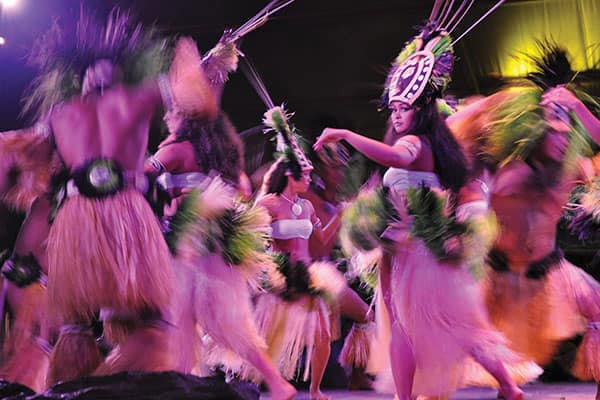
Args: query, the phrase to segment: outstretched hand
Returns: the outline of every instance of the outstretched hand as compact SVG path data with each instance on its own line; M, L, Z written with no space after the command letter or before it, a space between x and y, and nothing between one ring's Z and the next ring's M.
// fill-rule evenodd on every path
M555 104L564 108L568 110L573 110L581 101L569 90L563 86L559 86L549 90L543 94L542 99L540 105L544 106L548 105Z
M347 131L343 129L329 128L325 128L317 139L313 146L313 148L317 153L322 149L325 144L337 142L344 139Z

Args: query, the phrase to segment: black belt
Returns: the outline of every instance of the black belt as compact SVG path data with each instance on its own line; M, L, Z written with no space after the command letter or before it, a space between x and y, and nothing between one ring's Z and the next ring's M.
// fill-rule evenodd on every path
M554 267L558 265L560 261L564 256L563 251L559 248L555 248L554 250L540 260L528 264L526 269L525 276L528 279L536 280L543 279ZM510 270L507 256L503 251L496 249L492 249L488 254L487 259L487 263L494 271L502 273L509 272Z

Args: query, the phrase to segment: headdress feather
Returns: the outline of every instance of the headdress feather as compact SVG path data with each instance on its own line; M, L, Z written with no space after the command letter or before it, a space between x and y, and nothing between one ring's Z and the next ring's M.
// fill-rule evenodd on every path
M381 99L382 108L391 101L398 100L412 104L416 102L428 103L441 96L449 84L454 61L453 45L502 4L505 0L500 0L489 10L463 33L457 40L453 41L449 33L454 31L471 8L475 0L463 0L455 2L454 0L435 0L429 19L418 28L419 33L408 42L394 61L387 78L384 92Z
M33 114L36 119L44 115L55 105L81 93L83 77L86 69L99 60L106 59L119 66L123 74L124 83L138 83L167 69L170 61L170 54L165 40L158 40L154 29L146 29L139 23L135 22L132 14L115 7L111 11L104 23L100 23L95 15L82 8L75 31L66 31L60 27L58 21L54 21L50 29L35 42L27 62L39 70L38 75L28 89L24 98L24 112Z

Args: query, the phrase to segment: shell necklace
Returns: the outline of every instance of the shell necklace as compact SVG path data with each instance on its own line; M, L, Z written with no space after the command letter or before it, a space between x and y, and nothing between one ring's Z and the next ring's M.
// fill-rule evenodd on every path
M282 193L281 192L281 196L291 204L291 211L294 216L297 217L301 215L303 211L303 209L300 203L299 204L300 199L298 196L295 201L291 200Z

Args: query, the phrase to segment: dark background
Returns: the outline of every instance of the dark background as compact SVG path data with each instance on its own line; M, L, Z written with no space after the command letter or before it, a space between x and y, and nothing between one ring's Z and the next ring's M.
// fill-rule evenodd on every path
M380 94L388 65L409 38L414 34L413 27L428 16L433 0L297 0L260 29L249 34L243 41L242 50L251 58L266 84L275 103L286 102L290 110L296 112L295 123L307 136L317 134L323 124L349 127L371 136L381 136L387 115L377 112L375 103ZM75 23L79 10L80 0L21 0L16 9L5 9L0 19L0 34L7 36L7 44L0 49L0 131L22 127L29 121L19 116L21 94L33 75L24 60L33 40L50 26L52 18L59 17L63 24ZM246 0L133 0L111 1L89 0L82 3L104 15L115 5L134 9L143 21L156 23L166 31L193 35L203 52L209 50L227 27L237 27L263 7L268 1ZM488 55L505 35L516 28L506 23L507 15L520 12L515 6L532 4L538 7L554 0L507 1L493 15L456 46L457 61L451 92L459 96L484 92L493 88L493 80L486 77L501 70L500 64ZM224 95L224 107L240 131L259 125L264 107L240 72L231 78ZM488 0L476 0L475 5L458 30L463 31L472 21L496 2Z
M240 49L252 60L276 104L286 102L288 110L295 112L293 121L309 142L326 126L349 128L371 137L382 137L388 112L377 112L377 104L390 63L415 32L414 27L429 16L434 0L297 0L272 18L268 23L244 38ZM578 71L594 71L589 87L594 94L600 94L598 67L600 58L600 0L506 0L504 4L455 46L456 64L448 94L457 97L489 93L497 88L499 76L523 76L528 70L522 54L536 54L535 40L550 39L569 50ZM202 53L208 51L217 41L225 28L237 28L266 4L267 0L18 0L17 7L3 10L0 16L0 35L7 37L7 44L0 47L0 131L20 128L30 123L27 116L20 116L20 98L35 72L26 65L25 58L34 40L49 28L54 17L63 25L75 24L82 4L104 17L114 5L133 10L143 22L154 23L165 32L194 36ZM252 155L262 152L265 140L259 126L265 107L242 73L235 73L225 88L223 106L240 132L250 130L256 133L245 137L247 165L250 173L258 166L260 155L251 160ZM475 0L474 5L452 36L456 37L494 5L498 0ZM159 142L161 134L159 115L151 134L150 151Z

